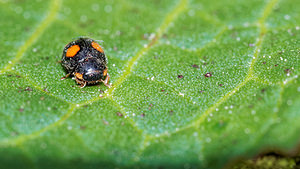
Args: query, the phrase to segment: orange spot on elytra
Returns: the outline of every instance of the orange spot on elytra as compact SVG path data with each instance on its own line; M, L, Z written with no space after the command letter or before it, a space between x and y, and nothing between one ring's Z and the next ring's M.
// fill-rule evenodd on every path
M66 53L66 57L74 57L80 49L81 48L77 45L74 45L68 48Z
M104 52L100 45L97 43L93 41L91 44L93 48L97 50L101 53L105 53Z
M83 78L83 74L77 73L75 73L75 75L78 79L82 80Z

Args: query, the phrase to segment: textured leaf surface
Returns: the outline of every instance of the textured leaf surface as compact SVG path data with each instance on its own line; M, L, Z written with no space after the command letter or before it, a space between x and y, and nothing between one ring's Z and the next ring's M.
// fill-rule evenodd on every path
M288 151L296 147L299 140L300 122L300 83L299 79L300 27L300 0L255 0L251 1L233 0L187 1L189 0L121 1L73 1L61 0L43 1L39 0L21 1L12 1L0 0L0 34L2 38L0 51L1 55L0 66L0 168L91 168L95 167L118 168L123 167L208 168L219 168L239 157L250 157L262 151L272 148ZM112 87L108 89L103 84L79 88L71 78L62 81L58 80L66 74L59 63L64 46L70 41L78 36L88 36L95 39L101 40L108 58Z

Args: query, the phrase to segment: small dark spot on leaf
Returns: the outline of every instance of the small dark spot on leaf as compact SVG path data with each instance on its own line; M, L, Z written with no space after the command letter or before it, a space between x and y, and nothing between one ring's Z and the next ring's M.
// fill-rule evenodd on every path
M197 68L198 70L199 66L200 65L195 64L192 65L193 68Z
M180 79L185 78L183 77L185 76L181 75L176 76Z
M162 89L161 88L161 92L164 92L166 90Z
M202 93L206 92L203 90L198 91L201 93Z
M109 125L109 122L104 119L102 119L102 120L105 125Z
M82 130L85 130L86 128L86 126L80 126L81 131Z
M82 106L86 108L90 105L85 104L87 105Z
M266 62L261 63L264 64L266 64Z
M291 72L291 70L290 69L286 69L283 71L287 74L290 74Z
M13 132L11 132L11 136L15 136L20 134L19 133L15 131Z
M145 117L145 113L143 113L142 112L141 117Z
M279 65L277 64L273 65L276 67Z
M49 60L49 56L47 56L46 55L45 60Z
M7 77L12 77L12 75L10 74L8 74Z
M22 113L24 110L23 108L20 108L19 111L20 112Z
M49 92L46 87L45 89L44 87L43 91L48 92Z
M266 90L264 87L261 91L261 93L264 93Z
M150 111L152 106L153 108L153 104L151 102L149 105L149 108L148 108Z
M24 91L33 91L32 88L28 87L26 87Z
M22 76L16 75L17 78L20 78Z
M100 89L98 90L101 95L102 93L103 95L104 91Z
M173 115L174 111L172 110L170 110L169 113L171 115Z
M222 85L224 84L219 84L220 87L224 86Z
M116 112L116 115L120 117L123 117L123 114L120 112Z
M208 64L206 63L205 61L203 64L204 66Z
M203 75L207 78L212 76L212 74L213 73L209 72Z

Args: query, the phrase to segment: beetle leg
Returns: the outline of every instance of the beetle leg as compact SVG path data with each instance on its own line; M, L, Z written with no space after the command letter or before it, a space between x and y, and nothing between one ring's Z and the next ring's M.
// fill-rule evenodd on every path
M110 88L111 86L109 84L110 77L108 73L107 74L107 75L104 81L103 80L101 81L105 84L104 85Z
M82 82L80 88L84 88L86 86L87 82Z
M71 75L71 73L68 73L68 74L61 78L60 80L63 80Z

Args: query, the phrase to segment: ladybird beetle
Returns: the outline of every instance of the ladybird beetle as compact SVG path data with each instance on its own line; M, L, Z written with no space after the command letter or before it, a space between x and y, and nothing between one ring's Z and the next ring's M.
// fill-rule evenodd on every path
M63 53L61 62L67 73L61 80L65 79L71 75L73 75L77 83L81 85L80 87L82 88L89 84L94 84L99 82L103 82L105 86L110 87L109 82L110 77L109 77L107 65L107 59L101 46L95 41L89 38L80 38L71 42L64 47Z

